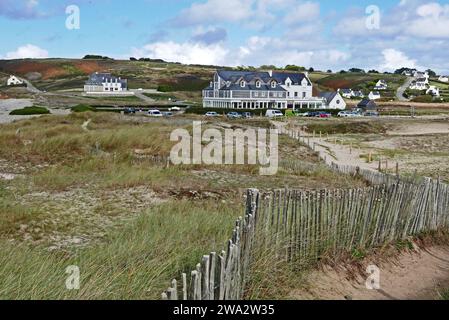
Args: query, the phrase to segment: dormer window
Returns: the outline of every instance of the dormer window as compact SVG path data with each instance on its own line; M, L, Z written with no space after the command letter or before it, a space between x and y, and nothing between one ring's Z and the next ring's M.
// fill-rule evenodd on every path
M271 87L274 88L276 88L277 84L276 81L272 81L271 83Z
M246 85L246 83L243 79L240 83L240 85L243 89Z
M256 81L256 87L259 88L261 87L261 81Z

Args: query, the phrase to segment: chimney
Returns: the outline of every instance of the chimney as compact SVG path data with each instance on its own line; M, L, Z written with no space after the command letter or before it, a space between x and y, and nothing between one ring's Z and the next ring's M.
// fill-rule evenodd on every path
M272 77L273 73L273 70L269 70L268 72L270 77Z

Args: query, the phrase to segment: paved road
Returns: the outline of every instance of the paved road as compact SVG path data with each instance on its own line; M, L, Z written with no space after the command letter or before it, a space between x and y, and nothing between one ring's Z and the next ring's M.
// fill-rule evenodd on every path
M406 81L404 83L401 87L398 88L396 95L398 100L401 101L409 101L409 99L405 98L403 95L408 87L409 87L414 78L410 77L407 77Z

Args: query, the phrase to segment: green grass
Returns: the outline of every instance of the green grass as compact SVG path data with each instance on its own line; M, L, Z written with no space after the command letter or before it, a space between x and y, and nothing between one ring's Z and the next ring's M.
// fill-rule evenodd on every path
M104 244L82 250L69 252L47 252L38 248L32 248L21 245L14 245L6 241L0 241L0 297L5 299L159 299L162 291L166 289L172 278L179 277L181 271L188 272L199 262L203 254L215 250L222 250L235 220L240 213L238 209L212 201L200 203L184 201L160 205L144 213L136 220L123 229L112 234ZM66 268L72 265L79 266L81 275L81 286L79 291L70 291L65 288Z
M72 112L80 113L81 112L89 112L96 111L95 108L89 105L84 104L80 104L71 108Z
M10 115L39 115L50 114L50 112L47 108L34 106L32 107L26 107L22 109L17 109L10 112Z

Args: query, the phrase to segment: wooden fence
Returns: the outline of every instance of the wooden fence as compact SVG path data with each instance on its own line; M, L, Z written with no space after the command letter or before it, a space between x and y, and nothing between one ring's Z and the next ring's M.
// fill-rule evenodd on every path
M308 191L294 190L278 190L267 193L260 193L255 189L248 190L246 212L245 217L237 221L232 237L227 244L227 248L218 255L214 252L203 257L202 261L191 274L189 279L183 273L180 288L177 281L173 281L172 285L163 295L163 299L214 300L242 299L246 283L250 277L249 270L253 254L275 248L278 258L287 262L299 264L314 261L326 255L378 246L382 244L427 232L449 227L449 187L443 183L427 181L419 184L398 181L389 185L379 185L368 188Z
M316 261L324 256L377 246L424 233L449 228L449 185L427 178L421 180L400 178L400 177L355 167L332 164L332 169L345 174L358 175L370 182L372 186L368 188L306 191L300 190L278 190L262 193L253 188L247 191L245 216L237 220L232 236L228 242L225 250L218 254L215 252L205 255L190 275L182 274L181 281L173 280L169 289L161 295L163 299L174 300L234 300L243 298L247 282L250 278L251 263L254 256L269 249L275 250L277 259L283 259L286 263L301 264Z

